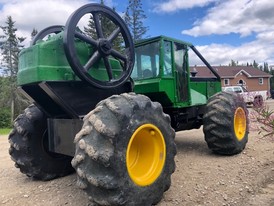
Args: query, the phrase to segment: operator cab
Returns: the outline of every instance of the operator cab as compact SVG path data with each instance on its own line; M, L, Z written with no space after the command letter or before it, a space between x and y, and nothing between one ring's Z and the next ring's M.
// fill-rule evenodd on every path
M193 50L200 59L210 66L192 44L164 36L160 36L140 41L135 44L135 63L131 77L135 82L134 92L144 94L150 97L154 101L158 101L165 107L186 107L195 104L205 104L207 100L206 93L198 88L195 91L195 86L207 87L205 78L199 82L192 83L189 69L188 54L189 49Z
M135 80L141 80L153 78L173 77L173 66L175 66L178 71L185 70L187 73L187 60L186 56L188 48L186 44L182 43L175 42L172 47L172 42L164 38L166 37L157 37L155 38L146 40L136 44L135 49L135 63L132 75L130 76ZM174 65L173 65L173 55L174 57ZM173 51L174 49L174 55Z
M152 99L161 103L166 106L171 106L175 102L187 104L189 103L189 83L188 50L188 44L184 42L180 42L170 38L161 36L138 42L135 46L135 63L133 71L131 75L135 83L135 87L134 91L137 93L144 93Z

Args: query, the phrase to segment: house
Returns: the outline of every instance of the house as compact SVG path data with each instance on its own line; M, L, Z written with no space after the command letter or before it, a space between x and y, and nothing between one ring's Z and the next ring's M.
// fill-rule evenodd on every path
M268 73L262 71L251 66L213 66L213 67L220 76L221 78L221 83L222 87L239 85L244 87L249 91L269 91L270 89L270 78L273 76ZM197 72L196 77L205 78L211 78L215 76L213 74L207 67L203 66L197 66L193 67L190 67L190 71L196 70Z

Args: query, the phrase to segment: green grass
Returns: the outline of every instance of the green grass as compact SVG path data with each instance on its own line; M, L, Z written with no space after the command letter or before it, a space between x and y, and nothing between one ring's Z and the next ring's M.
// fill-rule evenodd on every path
M11 130L11 128L0 128L0 135L8 135Z

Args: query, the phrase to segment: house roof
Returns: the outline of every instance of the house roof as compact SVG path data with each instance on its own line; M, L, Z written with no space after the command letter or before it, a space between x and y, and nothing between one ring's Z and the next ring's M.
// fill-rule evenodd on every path
M222 78L234 78L241 73L244 73L247 77L251 78L262 77L268 77L268 78L272 77L272 75L251 66L212 66L221 77ZM196 77L200 77L209 78L214 77L213 73L205 66L195 66L195 68L197 72ZM194 67L190 67L190 71L193 71Z

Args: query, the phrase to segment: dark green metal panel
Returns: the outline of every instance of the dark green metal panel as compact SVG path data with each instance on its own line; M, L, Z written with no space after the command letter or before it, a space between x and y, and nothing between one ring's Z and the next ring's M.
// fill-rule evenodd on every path
M161 92L165 92L167 96L171 102L175 102L176 100L176 95L175 91L176 91L174 80L173 78L164 78L161 80L161 84L159 86Z
M190 90L191 96L191 105L195 105L206 104L209 97L218 92L221 91L221 83L217 81L210 81L205 79L204 81L192 82L190 82L190 84L191 92Z
M56 35L51 37L46 41L38 41L35 45L25 49L20 53L19 58L19 69L18 73L17 80L18 85L24 85L26 84L44 81L60 81L75 80L79 80L79 79L72 70L69 65L64 52L63 43L63 32ZM75 45L76 43L77 53L80 59L80 62L86 62L93 52L93 49L84 43L76 40ZM100 80L108 80L108 76L102 60L100 62L94 65L89 71L90 75ZM118 75L122 70L120 64L117 60L111 59L110 60L111 65L114 69L114 77Z
M160 83L160 79L148 79L146 80L145 80L141 81L143 80L137 81L135 82L135 86L134 91L137 93L142 93L144 94L149 93L153 93L158 92L160 91L159 87Z
M66 57L65 57L61 38L56 38L60 35L56 35L56 37L50 40L43 42L37 42L37 44L22 51L19 56L19 68L18 75L17 79L18 85L23 85L25 84L50 80L48 81L61 80L72 80L76 78L68 64Z
M217 81L218 82L209 82L208 80L207 85L207 98L211 97L212 95L216 94L216 93L221 91L221 82Z
M174 103L175 101L175 94L174 81L171 77L170 79L166 78L168 79L154 79L140 80L135 82L134 92L141 94L143 94L149 96L153 101L157 101L161 103L164 106L171 106L173 101Z

